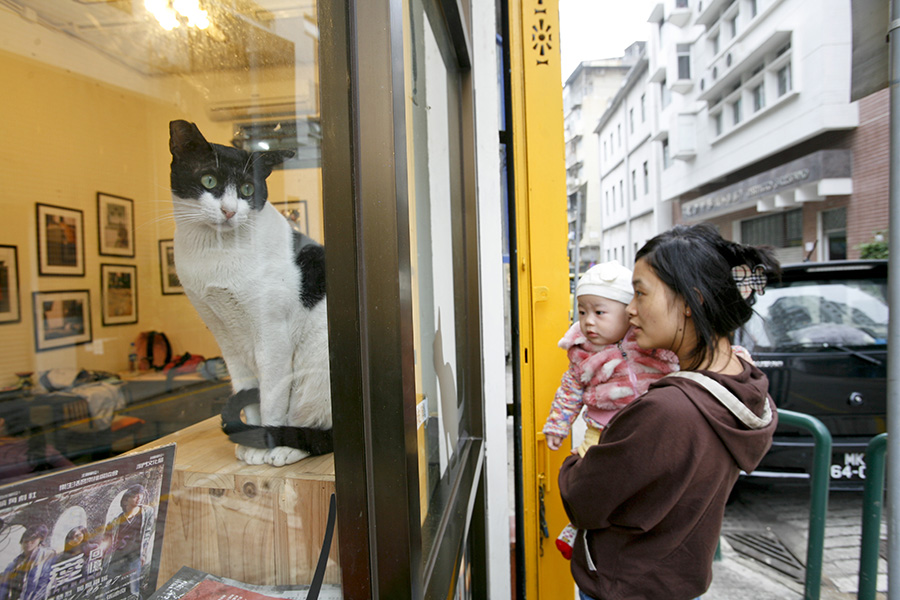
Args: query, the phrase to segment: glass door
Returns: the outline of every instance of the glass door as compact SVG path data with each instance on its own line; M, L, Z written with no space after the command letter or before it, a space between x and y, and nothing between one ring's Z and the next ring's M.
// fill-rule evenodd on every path
M322 43L349 51L322 57L324 156L325 234L348 242L326 248L330 278L328 290L331 348L341 348L342 359L351 358L345 377L333 378L338 509L344 591L346 598L446 598L452 590L466 598L467 588L481 583L483 513L480 490L483 446L474 177L473 108L467 11L461 3L423 0L381 0L348 5L338 2L320 4Z

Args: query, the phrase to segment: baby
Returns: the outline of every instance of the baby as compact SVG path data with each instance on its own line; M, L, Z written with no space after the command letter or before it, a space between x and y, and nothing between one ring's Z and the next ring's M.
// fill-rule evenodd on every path
M556 451L570 432L571 424L584 408L584 418L587 428L584 441L577 450L581 456L599 440L601 432L615 414L645 392L651 383L666 374L678 370L678 360L675 354L666 350L644 350L638 347L629 324L626 307L633 297L632 272L614 260L591 267L580 279L576 288L578 319L560 340L559 346L567 351L570 363L555 397L543 431L548 447ZM575 530L569 524L556 542L567 559L571 557L571 544Z

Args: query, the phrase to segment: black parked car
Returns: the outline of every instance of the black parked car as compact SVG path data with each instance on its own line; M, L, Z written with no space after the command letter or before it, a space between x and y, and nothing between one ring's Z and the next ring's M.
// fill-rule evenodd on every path
M771 281L754 307L758 314L738 333L735 342L749 349L756 363L769 377L771 394L778 407L811 415L821 420L833 436L833 449L830 471L832 488L861 487L866 471L864 453L869 440L886 429L887 330L888 330L887 260L786 264L780 281ZM753 477L808 478L813 456L813 439L809 433L793 428L779 426L771 449Z

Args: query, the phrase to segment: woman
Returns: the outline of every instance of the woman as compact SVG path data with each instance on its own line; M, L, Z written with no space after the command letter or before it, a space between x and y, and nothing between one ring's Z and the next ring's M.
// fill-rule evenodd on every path
M598 443L581 456L567 457L558 476L562 498L570 520L579 530L570 567L584 600L693 599L705 592L711 582L713 557L717 546L726 500L741 470L752 471L768 450L776 426L775 407L767 395L768 383L765 374L733 352L729 336L751 317L754 294L763 292L766 272L780 271L770 251L725 241L710 225L679 226L650 240L637 254L633 280L635 296L627 309L639 347L671 350L678 356L682 371L653 383L646 394L613 417ZM708 390L709 378L726 389L721 399Z

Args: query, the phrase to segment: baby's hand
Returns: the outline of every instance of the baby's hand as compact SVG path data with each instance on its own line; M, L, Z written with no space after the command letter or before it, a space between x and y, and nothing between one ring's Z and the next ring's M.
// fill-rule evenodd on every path
M548 447L552 450L557 450L560 448L563 438L555 435L545 434L545 439Z

